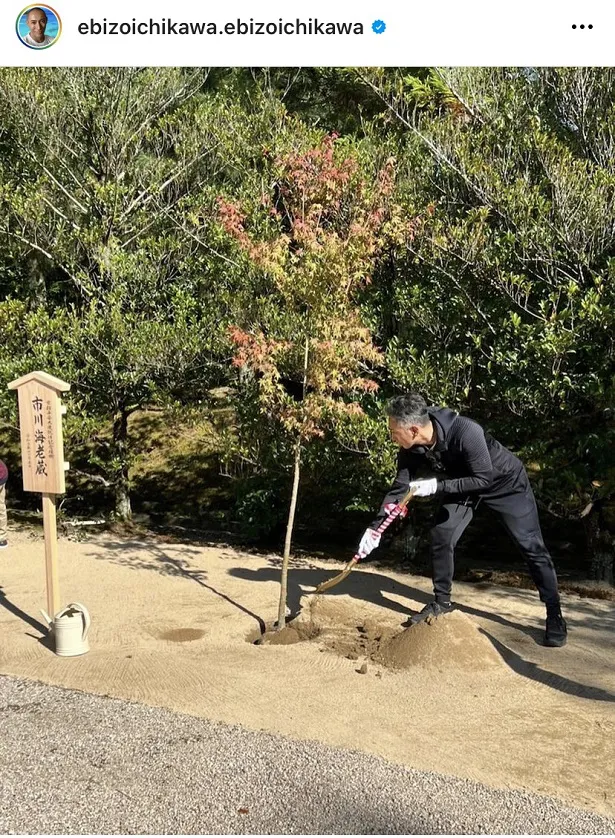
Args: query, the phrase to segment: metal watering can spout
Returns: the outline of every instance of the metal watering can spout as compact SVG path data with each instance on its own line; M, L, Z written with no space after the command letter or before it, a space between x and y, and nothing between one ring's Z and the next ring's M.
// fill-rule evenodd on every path
M49 632L53 630L53 622L52 618L48 615L46 611L40 609L40 612L43 616L48 625Z

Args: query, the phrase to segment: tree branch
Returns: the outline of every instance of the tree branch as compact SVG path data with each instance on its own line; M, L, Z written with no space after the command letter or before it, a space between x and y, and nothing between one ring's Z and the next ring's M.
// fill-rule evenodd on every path
M96 475L87 473L80 470L71 468L70 473L86 478L91 481L97 483L102 484L106 488L111 487L115 484L100 475Z

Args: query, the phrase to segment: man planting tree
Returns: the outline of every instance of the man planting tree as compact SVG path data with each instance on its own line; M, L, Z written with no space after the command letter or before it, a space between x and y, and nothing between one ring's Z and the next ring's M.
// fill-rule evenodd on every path
M366 556L379 545L380 537L376 530L396 503L411 488L416 497L439 496L441 503L430 535L434 590L434 600L412 618L411 623L417 623L430 616L437 616L453 609L451 598L455 546L470 521L479 501L498 513L507 531L526 559L533 580L546 607L545 646L563 646L567 639L567 628L561 612L556 572L541 532L536 503L523 463L472 420L448 408L428 407L421 395L409 394L391 399L387 406L391 439L400 446L397 476L383 502L377 518L364 533L359 546L359 553Z

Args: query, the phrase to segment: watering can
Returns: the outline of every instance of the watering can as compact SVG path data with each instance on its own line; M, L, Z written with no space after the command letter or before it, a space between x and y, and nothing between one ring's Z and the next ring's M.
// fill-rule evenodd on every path
M56 654L60 656L76 656L89 652L89 645L87 637L91 621L87 608L79 603L73 602L57 613L52 621L47 612L41 611L49 626L55 638Z

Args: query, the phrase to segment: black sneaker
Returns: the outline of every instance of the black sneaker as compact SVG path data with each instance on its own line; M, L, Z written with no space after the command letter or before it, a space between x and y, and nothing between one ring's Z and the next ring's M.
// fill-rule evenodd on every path
M559 608L553 610L547 611L546 626L544 645L550 647L561 647L565 645L567 641L567 626Z
M0 540L0 549L3 549L8 547L8 541L6 540Z
M433 601L425 606L419 613L412 616L410 620L410 625L414 625L421 622L430 617L437 617L443 614L451 612L455 608L451 602Z

